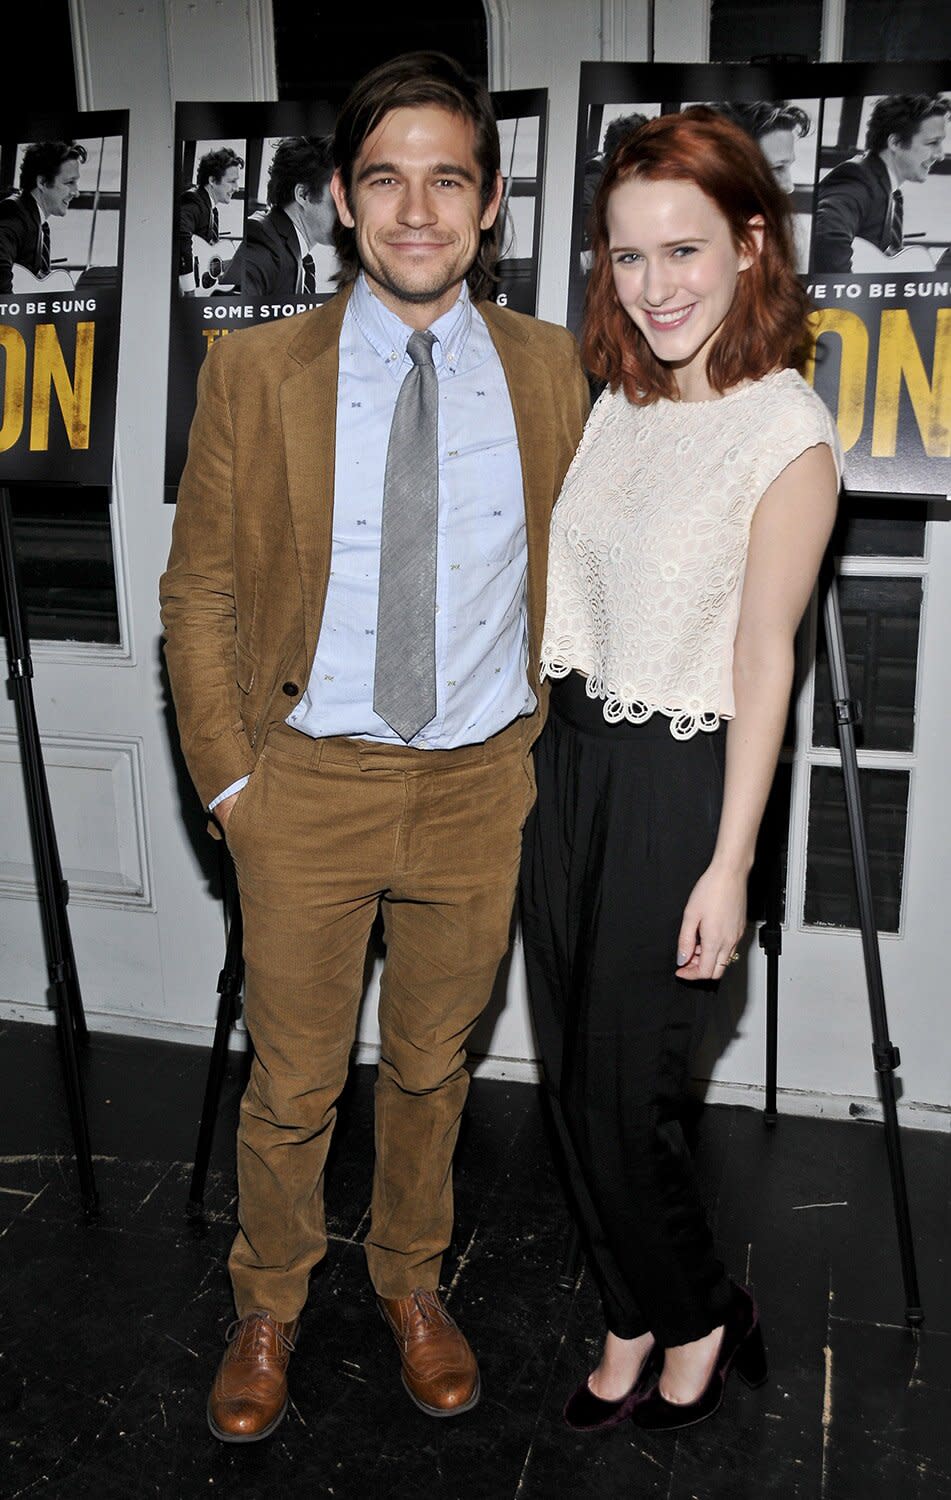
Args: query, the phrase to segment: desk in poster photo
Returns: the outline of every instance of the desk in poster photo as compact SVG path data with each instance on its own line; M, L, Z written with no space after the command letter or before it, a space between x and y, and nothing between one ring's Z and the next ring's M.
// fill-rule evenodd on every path
M4 114L0 119L0 345L3 351L0 421L0 482L111 485L113 464L128 114L117 112Z
M790 202L799 270L815 305L816 354L805 373L834 412L846 454L845 488L854 493L941 497L951 493L951 382L943 374L951 361L951 123L951 63L864 64L772 65L582 64L569 276L568 323L580 331L589 261L587 220L604 163L625 133L657 115L703 102L728 116L757 141Z

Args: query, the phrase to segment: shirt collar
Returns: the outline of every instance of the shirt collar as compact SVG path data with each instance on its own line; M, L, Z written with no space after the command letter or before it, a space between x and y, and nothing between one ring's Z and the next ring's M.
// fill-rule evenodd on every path
M362 271L357 277L349 307L362 333L379 357L394 373L399 373L406 358L406 345L414 330L386 307L371 290ZM433 359L437 372L443 367L454 375L467 344L472 324L472 307L467 285L463 282L457 300L449 310L429 325L429 331L434 334Z

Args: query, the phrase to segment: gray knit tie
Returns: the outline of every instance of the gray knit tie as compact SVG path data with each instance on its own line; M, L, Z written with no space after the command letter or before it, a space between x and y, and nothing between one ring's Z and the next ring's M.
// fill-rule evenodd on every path
M436 337L427 331L416 331L408 339L407 352L414 363L400 387L390 432L384 484L373 709L407 743L434 717L436 709L435 666L435 600L438 475L437 434L438 384L431 351Z

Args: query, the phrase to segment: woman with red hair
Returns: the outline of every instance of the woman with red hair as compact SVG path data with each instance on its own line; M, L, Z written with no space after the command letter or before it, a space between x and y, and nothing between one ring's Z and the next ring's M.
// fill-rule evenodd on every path
M842 459L835 425L800 373L810 347L807 300L795 274L787 198L751 137L706 107L650 120L621 144L607 166L594 203L583 351L589 370L605 381L553 514L542 666L552 683L550 716L536 752L538 802L526 830L522 893L523 936L534 1019L557 1128L604 1308L607 1331L601 1362L566 1403L566 1422L588 1431L628 1418L644 1428L675 1428L702 1420L717 1410L731 1368L753 1385L767 1378L756 1304L717 1260L682 1132L690 1047L707 998L733 960L745 927L747 876L785 725L793 673L794 638L833 526Z

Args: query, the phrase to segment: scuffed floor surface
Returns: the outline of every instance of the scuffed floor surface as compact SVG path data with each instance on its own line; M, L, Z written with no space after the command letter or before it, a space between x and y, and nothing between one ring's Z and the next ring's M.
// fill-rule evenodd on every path
M457 1421L435 1422L415 1410L400 1388L395 1350L375 1310L362 1255L372 1156L372 1070L358 1067L343 1104L327 1187L331 1249L313 1284L291 1372L293 1407L272 1440L248 1447L219 1446L205 1427L204 1402L231 1315L224 1264L235 1216L233 1132L242 1066L236 1055L226 1084L201 1229L186 1224L184 1210L207 1061L202 1049L94 1035L82 1061L103 1214L93 1226L82 1223L52 1029L7 1024L0 1028L0 1307L0 1417L5 1439L0 1495L71 1500L188 1500L197 1496L455 1500L599 1500L658 1496L666 1500L813 1500L951 1500L951 1291L946 1260L950 1237L948 1134L903 1132L926 1325L918 1340L906 1329L883 1138L876 1125L783 1118L773 1132L749 1109L708 1108L702 1121L699 1158L723 1254L735 1276L751 1279L761 1304L771 1364L771 1382L755 1393L732 1381L720 1415L681 1435L640 1435L629 1425L600 1436L574 1435L561 1425L560 1405L597 1356L599 1320L589 1275L566 1294L557 1285L568 1223L534 1088L476 1080L457 1160L457 1233L443 1276L450 1306L481 1357L484 1395L479 1408Z

